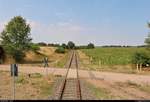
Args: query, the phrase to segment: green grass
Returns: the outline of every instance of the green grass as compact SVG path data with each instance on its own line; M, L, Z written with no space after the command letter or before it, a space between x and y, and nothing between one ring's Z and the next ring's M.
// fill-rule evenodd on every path
M100 64L103 65L124 65L131 64L133 54L137 51L146 51L145 48L133 48L135 47L129 48L102 48L98 47L100 48L90 49L83 49L82 51L87 55L90 57L92 57L93 60L92 61L93 63L91 64L95 64L98 65L100 60Z
M27 76L26 77L22 74L20 75L17 77L16 76L15 82L18 84L25 84L29 83L29 79L28 81ZM31 77L29 78L42 78L42 75L39 73L35 73L31 74Z
M15 82L18 84L25 84L29 83L27 79L22 75L21 75L17 77L16 76Z
M33 73L32 75L31 73L31 78L42 78L42 75L39 73Z
M89 56L84 58L80 56L80 64L81 68L87 70L104 71L115 72L124 73L133 74L137 74L136 67L133 63L132 65L133 54L134 56L135 52L149 52L145 49L147 48L139 48L135 47L125 48L120 48L112 47L106 48L98 47L94 49L81 49L82 52L85 53L86 56ZM90 60L92 57L92 61Z

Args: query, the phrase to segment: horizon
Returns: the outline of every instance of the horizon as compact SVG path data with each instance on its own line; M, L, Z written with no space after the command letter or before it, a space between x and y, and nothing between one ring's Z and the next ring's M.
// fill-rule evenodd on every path
M150 1L148 0L109 0L71 0L61 0L63 1L58 0L52 1L54 0L44 0L46 1L40 0L29 0L31 1L23 0L12 0L14 1L6 0L0 0L0 33L4 29L4 25L12 18L19 15L26 19L31 26L31 35L34 43L43 42L50 43L50 42L62 44L62 43L66 43L69 41L73 41L77 45L86 45L89 43L93 43L97 46L114 45L121 45L132 46L145 45L144 41L147 36L149 31L147 23L150 19L150 13L149 15L150 7L149 8Z
M96 45L93 43L91 43L95 45L95 47L99 47L108 46L119 46L123 47L124 46L135 47L142 46L146 46L146 44L141 45L143 44L139 45L114 45L116 44L112 45ZM64 44L68 44L66 43L58 43L46 42L48 43L44 42L35 42L37 43L33 42L36 44L40 43L44 43L48 45L49 44L57 44L61 45ZM82 45L84 44L77 44L75 43L76 46L87 46L89 43Z

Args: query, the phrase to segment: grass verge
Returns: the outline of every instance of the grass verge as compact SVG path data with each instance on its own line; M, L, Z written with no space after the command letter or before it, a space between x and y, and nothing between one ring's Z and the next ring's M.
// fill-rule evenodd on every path
M52 94L52 90L55 78L56 77L52 75L48 75L47 77L42 75L39 73L34 73L30 75L30 78L28 74L19 73L19 76L15 78L16 86L15 84L16 88L15 86L16 92L16 99L19 100L47 100L50 95ZM12 99L12 87L13 83L12 83L13 81L11 75L10 77L10 72L1 72L0 76L1 80L0 85L0 99L8 99L6 100Z
M97 87L89 83L88 82L88 87L89 87L96 97L97 99L104 100L110 100L114 99L114 96L111 95L109 90L108 90L104 88Z

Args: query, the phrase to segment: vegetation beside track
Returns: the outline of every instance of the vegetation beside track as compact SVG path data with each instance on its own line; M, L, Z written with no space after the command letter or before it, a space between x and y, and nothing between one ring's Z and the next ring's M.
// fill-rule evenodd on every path
M112 96L109 91L110 90L103 88L99 87L95 87L97 86L90 84L92 83L87 83L88 86L92 92L93 92L97 99L103 100L107 100L105 99L109 100L114 99L115 96Z
M31 74L30 77L26 74L19 73L19 75L20 76L16 77L16 99L26 100L30 99L28 100L37 99L48 99L48 97L52 94L52 90L54 79L55 81L55 76L51 75L48 75L48 77L46 77L38 73ZM0 75L1 79L0 88L1 92L0 90L0 99L12 99L12 84L13 86L12 81L13 83L12 78L11 76L10 78L10 72L2 71L0 73L1 73Z
M132 57L135 52L140 51L146 51L145 48L96 48L94 49L84 49L80 51L82 51L87 55L90 57L92 57L93 64L97 64L99 63L98 61L100 60L102 65L124 65L131 64L132 62Z
M132 63L132 61L133 57L136 52L147 52L147 51L144 47L140 48L135 47L123 48L117 47L119 48L113 47L115 48L111 47L105 48L99 47L94 48L96 49L83 49L78 51L80 56L80 60L81 66L83 69L95 70L106 71L119 72L132 73L136 73L136 70L134 70L135 66Z
M18 63L22 66L36 66L43 67L43 61L44 57L48 57L48 61L49 67L56 67L60 68L64 66L67 60L68 52L66 49L66 53L56 53L55 51L56 47L40 47L40 49L35 52L33 51L27 51L25 54L26 56L23 61L24 62ZM7 56L5 62L5 64L10 64L14 62L14 61L10 56L6 55Z

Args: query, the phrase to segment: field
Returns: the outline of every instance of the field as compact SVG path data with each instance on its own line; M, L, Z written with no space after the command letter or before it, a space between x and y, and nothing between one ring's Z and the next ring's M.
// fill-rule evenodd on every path
M27 100L40 99L44 100L49 98L48 97L52 94L52 88L55 77L52 75L48 75L48 77L46 77L39 73L35 73L31 74L31 75L29 78L27 74L19 73L19 75L20 76L16 77L16 86L15 84L16 88L15 87L16 91L16 99L19 100L25 100L23 99ZM0 71L0 79L1 77L0 86L0 99L13 99L12 92L13 92L12 90L13 86L12 82L13 82L11 75L10 77L10 72L2 71Z
M138 48L134 47L130 48L103 48L99 47L98 49L98 47L94 49L83 49L79 51L78 51L80 56L81 66L85 69L87 66L89 69L96 70L104 70L116 72L120 72L135 73L135 72L132 68L136 67L132 64L132 58L134 53L137 52L146 51L145 48Z

